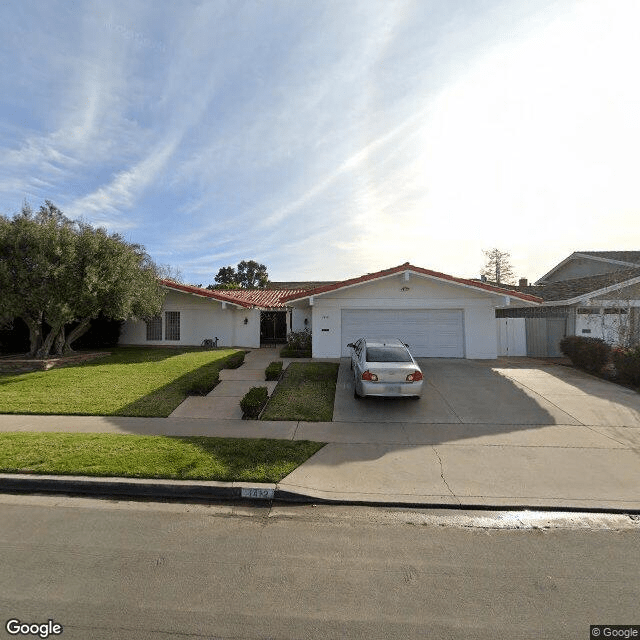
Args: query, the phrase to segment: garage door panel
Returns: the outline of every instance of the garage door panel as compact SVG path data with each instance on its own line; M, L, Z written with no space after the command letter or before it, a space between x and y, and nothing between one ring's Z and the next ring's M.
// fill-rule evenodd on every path
M412 354L416 357L464 357L464 335L462 310L365 310L343 309L342 314L342 356L350 355L347 344L362 336L377 337L397 337L409 344Z

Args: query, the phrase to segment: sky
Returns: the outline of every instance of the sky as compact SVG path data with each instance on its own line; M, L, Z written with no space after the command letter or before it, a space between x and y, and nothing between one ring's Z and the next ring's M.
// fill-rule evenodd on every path
M640 85L638 81L640 4L637 0L369 0L135 1L3 0L0 11L0 214L12 216L27 202L35 209L50 199L67 215L121 234L128 241L142 244L155 262L179 272L185 283L211 284L219 268L252 259L265 264L272 280L339 280L407 263L461 277L479 277L487 248L509 251L516 276L536 280L575 250L640 250L638 218L640 214Z

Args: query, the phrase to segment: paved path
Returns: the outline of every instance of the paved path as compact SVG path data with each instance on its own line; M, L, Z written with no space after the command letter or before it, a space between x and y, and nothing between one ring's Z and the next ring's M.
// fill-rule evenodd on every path
M190 396L171 413L170 418L201 418L205 419L214 416L218 419L242 419L243 412L240 407L240 401L250 388L258 386L266 386L270 396L276 385L275 381L265 381L265 369L271 362L280 360L279 355L279 347L256 349L247 353L243 364L238 369L221 369L218 384L206 397Z

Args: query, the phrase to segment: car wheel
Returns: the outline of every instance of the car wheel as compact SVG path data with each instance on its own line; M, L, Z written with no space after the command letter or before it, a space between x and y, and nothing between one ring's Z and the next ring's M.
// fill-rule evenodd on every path
M360 400L361 398L362 397L358 395L356 390L354 388L354 394L353 394L355 399Z

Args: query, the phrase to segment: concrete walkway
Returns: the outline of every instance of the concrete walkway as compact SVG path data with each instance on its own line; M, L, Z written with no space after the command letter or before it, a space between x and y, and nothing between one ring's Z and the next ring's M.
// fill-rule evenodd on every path
M206 397L190 396L171 413L170 418L197 418L206 419L214 416L218 419L242 419L243 412L240 407L240 400L252 387L261 386L266 386L270 396L277 383L273 381L265 381L265 369L271 362L283 360L279 357L280 348L276 345L275 348L267 348L255 349L247 353L243 364L238 369L221 369L218 384Z

